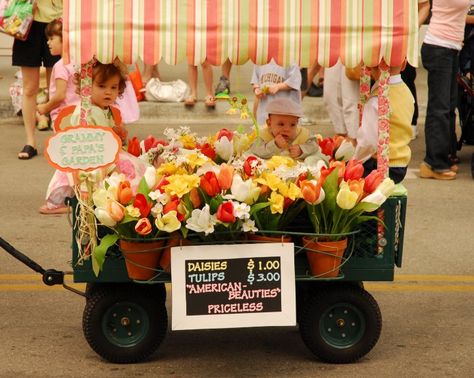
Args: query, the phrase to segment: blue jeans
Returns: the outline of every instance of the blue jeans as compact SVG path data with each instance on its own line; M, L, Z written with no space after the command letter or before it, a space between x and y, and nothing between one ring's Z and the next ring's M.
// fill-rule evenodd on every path
M455 111L457 103L457 86L456 77L459 67L459 52L456 50L434 45L423 43L421 50L422 61L424 66L428 72L428 100L425 125L425 134L426 154L424 160L434 170L440 172L448 171L451 165L448 155L456 155L456 150L457 138L455 132L455 124L456 118Z

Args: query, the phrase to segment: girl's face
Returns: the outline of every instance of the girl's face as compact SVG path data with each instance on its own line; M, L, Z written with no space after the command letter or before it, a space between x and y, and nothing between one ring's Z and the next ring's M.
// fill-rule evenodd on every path
M287 115L271 114L267 120L267 124L273 137L280 135L284 137L287 142L292 142L296 138L297 134L298 117L291 115Z
M91 102L95 105L103 109L107 108L114 103L119 94L119 90L120 76L114 76L104 81L98 80L100 79L93 80L92 87Z
M57 35L52 35L54 36L49 37L47 42L51 55L55 56L62 55L62 41L61 37Z

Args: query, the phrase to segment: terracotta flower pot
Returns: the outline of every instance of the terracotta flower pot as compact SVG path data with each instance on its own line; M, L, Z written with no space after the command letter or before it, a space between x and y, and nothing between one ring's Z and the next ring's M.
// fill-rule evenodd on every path
M248 234L248 240L253 241L257 243L270 243L287 242L291 242L291 236L280 235L268 236L263 235L259 234Z
M165 272L166 272L170 273L171 269L171 248L173 247L185 245L189 245L192 243L187 239L182 239L180 236L176 235L177 236L171 235L170 239L167 242L166 246L163 250L159 263L159 264Z
M128 274L130 279L139 280L148 280L156 275L156 270L159 266L159 262L164 244L164 240L145 242L140 242L121 240L119 242L120 249L124 257Z
M306 253L310 268L310 271L313 276L324 278L337 277L339 274L342 258L347 247L347 238L336 241L315 241L310 238L303 237L303 242L306 249Z

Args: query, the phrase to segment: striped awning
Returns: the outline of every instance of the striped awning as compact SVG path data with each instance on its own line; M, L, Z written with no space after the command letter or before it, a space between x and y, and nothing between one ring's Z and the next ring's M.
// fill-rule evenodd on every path
M369 66L377 65L382 58L391 66L399 66L406 57L413 66L418 66L418 27L417 0L64 0L64 60L84 64L94 56L101 62L111 62L116 56L129 65L140 58L146 63L153 64L163 59L168 64L175 65L185 60L196 65L207 59L212 65L221 65L228 57L235 64L242 64L250 60L257 64L264 64L272 59L284 66L295 63L303 67L309 66L316 61L325 67L334 65L339 58L349 68L362 62Z

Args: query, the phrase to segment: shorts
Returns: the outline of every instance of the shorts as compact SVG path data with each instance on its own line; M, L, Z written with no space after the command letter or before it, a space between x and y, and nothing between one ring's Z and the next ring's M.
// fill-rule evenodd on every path
M39 67L43 65L45 67L53 67L56 62L62 57L60 56L51 56L47 43L47 38L45 34L45 29L48 23L33 21L28 37L25 41L15 39L12 52L12 66L29 67Z

